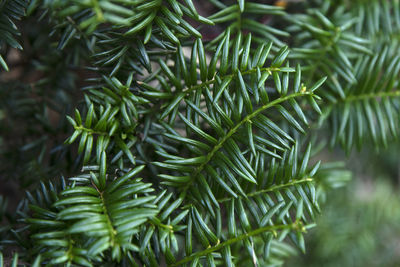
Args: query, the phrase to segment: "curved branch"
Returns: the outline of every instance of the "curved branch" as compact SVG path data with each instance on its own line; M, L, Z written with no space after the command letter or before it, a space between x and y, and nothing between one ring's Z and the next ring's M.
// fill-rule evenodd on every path
M253 197L267 192L271 192L285 188L295 185L314 181L314 179L312 178L306 177L308 178L303 178L298 180L294 180L290 182L282 184L274 185L268 188L267 188L247 194L247 197ZM231 200L234 197L225 197L227 198L218 199L218 202L221 203ZM243 197L239 195L238 198L243 198Z
M232 244L240 241L252 236L258 235L265 232L273 232L277 230L287 229L292 230L296 230L305 231L304 227L300 221L297 221L291 224L267 226L248 232L226 241L218 244L214 246L188 256L173 264L169 265L171 267L180 266L183 264L191 261L202 256L205 256L213 252L221 249Z

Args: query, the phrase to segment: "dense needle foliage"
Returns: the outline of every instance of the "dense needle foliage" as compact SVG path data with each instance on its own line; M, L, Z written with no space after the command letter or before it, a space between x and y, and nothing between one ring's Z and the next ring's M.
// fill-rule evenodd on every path
M346 184L351 175L341 163L320 161L320 153L327 147L343 149L347 154L362 150L372 142L377 153L394 143L399 131L399 84L400 62L398 37L400 32L400 6L398 0L342 1L167 0L1 0L0 5L0 129L1 183L11 185L0 192L0 264L30 264L37 266L280 266L298 250L306 254L305 232L316 226L316 217L322 213L327 191ZM7 190L13 190L24 197L7 209Z

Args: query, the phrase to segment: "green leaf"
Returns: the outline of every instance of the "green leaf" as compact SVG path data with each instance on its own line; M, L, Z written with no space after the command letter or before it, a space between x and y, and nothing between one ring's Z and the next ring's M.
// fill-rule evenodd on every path
M239 31L234 41L233 45L233 49L232 53L233 53L231 61L232 71L234 73L238 71L239 63L239 54L241 47L242 39L242 35L240 31Z
M246 125L247 132L249 140L250 147L252 152L255 157L256 155L256 151L254 143L253 134L252 126L250 122L247 122Z
M226 35L223 40L219 44L209 64L208 71L208 78L209 80L213 79L213 78L215 74L217 64L221 54L222 49L225 43L226 41L227 43Z
M245 8L245 0L238 0L239 8L240 12L243 13Z
M180 113L178 114L182 120L189 128L195 132L200 136L211 143L212 144L217 144L217 140L215 138L201 130L201 129L197 127L189 121L182 115Z
M272 62L271 66L274 67L280 67L283 63L287 57L289 53L288 47L287 46L283 46L279 51Z
M264 227L264 225L265 227L270 220L271 220L272 216L276 214L279 210L285 203L283 202L281 202L277 204L270 208L267 212L262 218L260 222L260 226Z
M304 134L305 134L305 132L303 128L300 125L294 118L283 106L279 105L275 107L278 109L278 110L282 115L295 129Z
M173 101L170 102L170 103L161 115L161 119L163 119L170 114L173 110L181 101L184 98L185 94L186 93L180 93L175 97Z
M105 250L109 248L111 244L110 244L109 240L109 236L105 236L103 237L98 239L97 241L93 242L88 251L88 254L92 256L95 256L101 253Z
M215 169L210 166L206 165L205 170L206 168L207 173L221 186L225 191L229 193L232 197L237 198L237 194L232 190L218 174ZM238 184L237 183L237 188L243 195L244 193Z
M189 8L189 9L193 15L197 18L199 16L195 7L192 1L193 0L185 0L186 3Z
M69 188L61 192L61 195L66 196L66 195L77 194L87 194L95 196L98 196L99 194L99 192L94 189L95 188L84 186L75 186L77 187Z
M186 234L185 239L185 249L186 255L191 255L192 253L192 222L192 218L190 215L188 218Z
M327 77L324 77L322 78L313 85L309 90L312 92L313 92L317 89L326 81Z
M216 103L224 92L228 87L232 80L232 76L228 76L227 78L226 76L219 86L215 86L215 88L218 88L213 100L214 103Z
M0 56L0 63L2 67L3 67L5 71L9 71L9 69L6 62L5 61L1 55Z
M193 207L192 212L193 220L195 224L195 226L197 226L202 229L200 230L206 235L207 239L211 241L214 244L218 244L219 242L218 238L215 235L209 228L205 222L203 220L200 214L195 207L194 209Z
M229 47L230 41L229 43L230 37L230 28L227 28L226 33L224 45L223 47L221 60L220 69L221 74L225 74L228 69L228 62L230 62L229 57Z
M249 58L251 47L251 42L252 36L250 32L246 37L245 41L244 42L244 46L242 54L240 66L240 70L242 71L246 70L247 67L249 63Z
M273 72L273 77L276 89L279 94L282 94L282 85L279 74L278 72Z
M149 14L151 15L147 15L141 22L137 24L131 29L126 32L125 31L125 35L131 35L135 34L145 28L146 26L151 25L150 23L152 22L155 17L157 13L155 12L153 12ZM146 41L145 43L147 43Z
M241 74L239 70L237 73L239 84L240 91L242 96L244 100L245 106L248 113L251 113L253 110L252 104L249 96L247 90L245 83Z
M106 153L104 150L101 154L100 163L99 176L99 180L101 187L100 189L103 189L106 184Z
M180 43L178 39L176 37L170 30L166 25L161 18L157 17L154 18L156 19L154 19L156 23L167 38L171 40L173 43L178 44Z
M124 175L120 177L112 182L107 186L106 191L107 193L111 193L114 191L130 179L132 178L141 171L145 168L145 165L140 165L142 166L137 166L137 167L131 170Z
M205 82L207 79L207 68L205 51L201 39L197 39L197 41L198 45L197 45L199 61L200 75L202 82Z

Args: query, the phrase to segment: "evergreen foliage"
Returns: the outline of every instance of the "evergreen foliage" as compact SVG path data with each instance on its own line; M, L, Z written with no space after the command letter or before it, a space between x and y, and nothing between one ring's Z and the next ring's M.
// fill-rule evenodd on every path
M7 46L14 47L12 48L22 49L22 47L16 39L16 36L20 35L20 34L15 24L15 20L20 20L25 14L25 8L27 7L28 1L21 0L15 1L5 0L0 3L0 15L1 35L2 37L0 41L0 51L5 50ZM5 70L8 70L8 67L2 55L0 53L0 63Z
M397 36L400 25L399 1L310 1L295 3L280 1L210 0L199 2L188 0L116 0L74 1L57 0L9 1L0 2L0 62L6 72L17 68L6 61L16 52L24 60L19 81L1 73L0 112L1 127L0 156L9 164L1 164L8 180L15 179L26 193L13 214L7 211L7 199L0 195L0 221L6 222L0 228L0 265L31 264L35 266L219 266L280 266L297 251L306 252L305 233L312 228L330 189L344 185L352 176L340 163L322 162L318 156L329 137L332 148L339 143L349 154L355 146L360 150L369 142L373 142L377 150L387 146L398 136L399 111L398 90L400 64ZM206 38L210 31L214 31L215 37ZM13 24L23 16L18 28ZM22 77L29 72L33 77Z

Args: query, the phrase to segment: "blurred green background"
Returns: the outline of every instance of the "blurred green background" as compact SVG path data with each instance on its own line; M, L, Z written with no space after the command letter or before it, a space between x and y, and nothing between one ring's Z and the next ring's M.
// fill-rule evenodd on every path
M347 161L347 168L353 171L353 177L347 186L335 189L328 192L325 203L322 208L322 214L317 220L317 227L313 228L306 237L307 250L305 255L298 253L287 261L285 266L330 267L391 267L400 266L400 197L399 182L400 176L399 151L400 146L396 144L387 150L379 151L365 151L352 154Z

